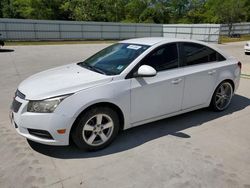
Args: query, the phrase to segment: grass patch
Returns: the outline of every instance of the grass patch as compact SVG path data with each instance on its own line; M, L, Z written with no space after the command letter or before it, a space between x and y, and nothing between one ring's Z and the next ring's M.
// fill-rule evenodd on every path
M7 46L12 46L29 45L57 45L74 44L99 44L114 43L118 41L112 40L99 40L97 41L6 41L5 44Z
M233 42L246 41L250 41L250 35L241 35L241 37L239 38L233 38L226 36L220 36L219 43L224 43Z

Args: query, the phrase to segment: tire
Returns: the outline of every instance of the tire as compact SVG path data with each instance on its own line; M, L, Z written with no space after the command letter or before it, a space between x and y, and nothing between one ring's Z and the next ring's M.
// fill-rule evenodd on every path
M0 44L3 48L4 44L4 41L0 41Z
M219 85L216 89L211 100L210 107L213 111L222 111L228 108L229 104L230 105L233 94L233 87L231 83L227 81L223 81L223 82L219 84Z
M245 52L245 55L249 55L249 53L247 52Z
M71 135L74 142L80 149L88 150L90 151L102 149L109 145L114 140L117 135L119 131L120 122L119 121L118 115L113 109L106 107L96 107L89 110L81 116L74 127L72 131L72 135Z

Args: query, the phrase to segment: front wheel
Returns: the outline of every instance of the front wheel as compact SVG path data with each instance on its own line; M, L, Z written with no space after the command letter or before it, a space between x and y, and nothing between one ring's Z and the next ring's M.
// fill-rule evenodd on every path
M96 150L101 149L109 145L114 139L117 135L119 130L119 119L117 114L113 109L105 107L97 107L89 110L85 113L80 118L73 129L72 134L72 138L74 142L79 148L87 150Z
M229 105L231 101L233 94L233 88L231 83L226 81L224 81L217 87L214 93L211 101L210 106L214 111L222 111L226 109Z

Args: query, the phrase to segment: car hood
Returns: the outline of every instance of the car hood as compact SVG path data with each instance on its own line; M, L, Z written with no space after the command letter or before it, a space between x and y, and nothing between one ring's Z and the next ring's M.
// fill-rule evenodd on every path
M27 100L39 100L52 97L57 96L63 95L76 92L85 89L109 82L112 80L112 77L95 72L82 67L76 64L69 64L38 73L28 78L21 83L18 88L21 93L25 94Z

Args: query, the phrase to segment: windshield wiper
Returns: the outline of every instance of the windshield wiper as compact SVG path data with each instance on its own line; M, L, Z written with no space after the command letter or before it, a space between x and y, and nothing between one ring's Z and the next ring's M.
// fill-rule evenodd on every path
M77 64L79 65L90 70L100 73L106 75L106 72L105 72L99 68L86 64Z

